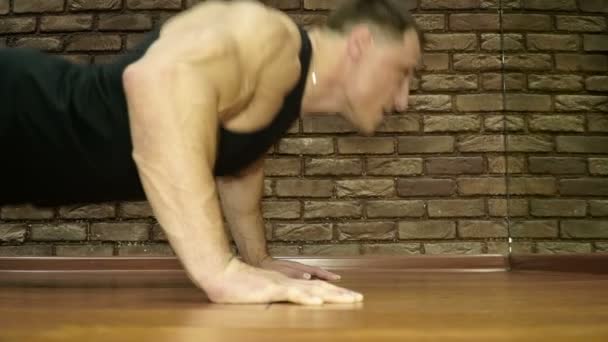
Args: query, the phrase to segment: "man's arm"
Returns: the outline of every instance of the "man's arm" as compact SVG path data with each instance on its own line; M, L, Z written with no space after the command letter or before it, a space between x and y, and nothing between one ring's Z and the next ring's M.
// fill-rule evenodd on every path
M261 201L263 193L263 185L264 175L263 170L264 162L263 157L236 176L226 177L218 177L217 183L223 211L230 228L231 232L244 261L251 265L281 272L293 278L309 279L315 276L322 279L331 280L340 279L338 275L319 268L293 262L272 259L268 253L265 235L265 225L261 208Z
M212 172L216 156L216 135L218 123L217 104L217 88L200 75L181 56L201 60L205 59L211 64L230 55L226 41L210 34L199 35L166 46L162 39L149 48L148 54L138 62L129 66L123 76L127 99L133 144L132 154L148 199L158 220L191 279L198 285L204 288L213 281L213 277L222 272L233 257L224 231L219 202ZM208 47L206 56L187 55L190 43Z
M217 177L217 182L222 208L230 229L239 251L246 263L255 266L259 266L261 261L269 256L265 236L265 227L261 207L261 200L263 193L263 187L264 175L263 170L264 160L260 159L236 176Z

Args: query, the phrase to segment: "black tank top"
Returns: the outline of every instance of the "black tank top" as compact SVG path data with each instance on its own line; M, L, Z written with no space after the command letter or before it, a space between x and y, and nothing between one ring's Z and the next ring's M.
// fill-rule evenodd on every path
M111 64L97 65L78 65L59 57L30 49L0 49L0 97L3 104L0 108L0 205L28 203L45 206L113 201L144 200L145 196L131 153L132 147L126 101L122 85L122 73L126 66L140 58L159 34L158 30L150 33L134 52L126 55ZM303 44L300 52L301 74L297 83L285 98L284 103L273 122L263 129L252 133L237 133L218 127L218 148L214 174L218 176L234 174L265 154L271 146L277 142L299 117L312 51L310 40L305 30L299 27Z

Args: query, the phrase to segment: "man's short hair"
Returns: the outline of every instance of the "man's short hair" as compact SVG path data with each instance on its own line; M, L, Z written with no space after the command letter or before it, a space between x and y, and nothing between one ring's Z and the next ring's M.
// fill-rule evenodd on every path
M409 9L408 5L408 1L402 0L343 0L330 14L325 25L328 29L344 34L349 33L352 27L359 24L369 24L379 29L382 33L386 33L392 38L401 39L406 31L413 29L416 31L421 39L423 38Z

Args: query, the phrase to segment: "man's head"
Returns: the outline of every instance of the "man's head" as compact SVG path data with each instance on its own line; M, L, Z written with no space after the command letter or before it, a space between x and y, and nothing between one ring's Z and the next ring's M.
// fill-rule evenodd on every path
M344 38L344 48L340 57L341 83L343 102L342 113L365 134L372 134L383 119L383 114L394 110L405 111L409 92L409 85L415 69L420 59L422 42L415 22L403 0L346 0L330 14L324 29L332 33L336 33Z

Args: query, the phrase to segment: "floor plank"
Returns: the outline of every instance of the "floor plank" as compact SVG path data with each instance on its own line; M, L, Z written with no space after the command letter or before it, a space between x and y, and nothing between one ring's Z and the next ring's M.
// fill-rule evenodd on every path
M343 278L338 284L362 292L366 297L363 303L352 305L301 306L282 303L267 305L218 305L209 303L202 292L191 286L169 287L121 287L119 278L115 287L0 287L0 341L249 341L268 341L272 339L291 341L515 341L608 341L608 275L528 271L506 272L384 272L349 269L341 271Z

